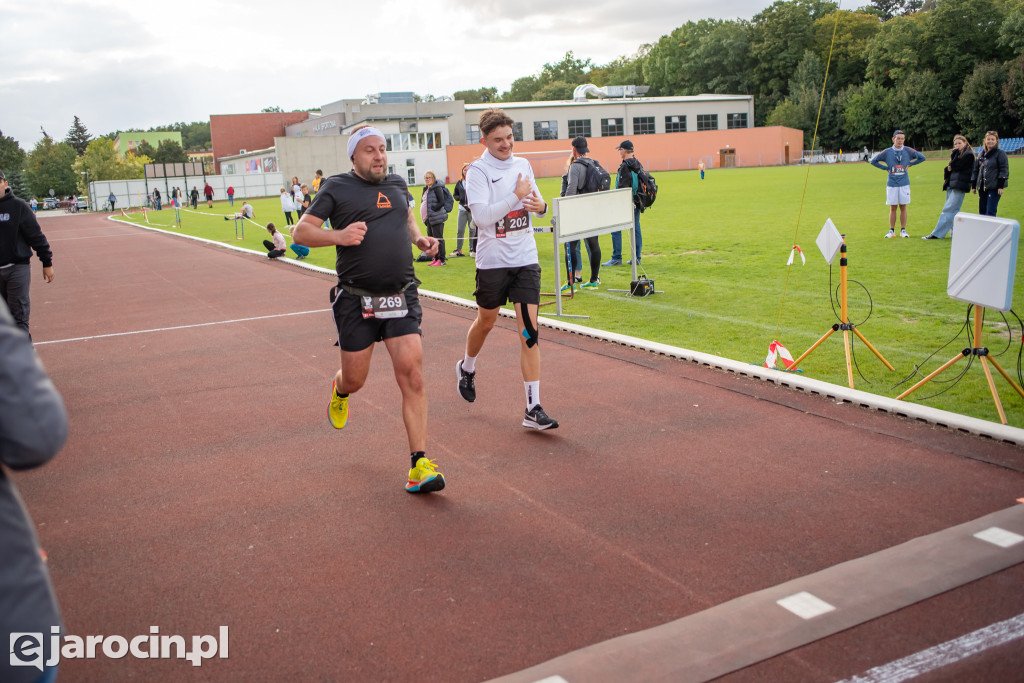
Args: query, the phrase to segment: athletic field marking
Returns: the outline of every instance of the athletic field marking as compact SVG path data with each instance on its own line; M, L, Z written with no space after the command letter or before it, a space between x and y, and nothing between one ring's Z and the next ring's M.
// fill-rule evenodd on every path
M803 591L776 601L777 604L803 619L807 620L835 610L835 607L807 591Z
M1021 542L1024 541L1024 536L994 526L974 534L974 537L993 544L1002 548L1008 548Z
M252 321L318 313L325 313L333 309L319 309L314 310L253 317L177 326L98 335L84 337L35 342L36 346L43 345L124 336L158 332L179 330Z
M949 665L993 647L1001 645L1024 636L1024 613L1005 621L999 622L893 662L872 669L858 676L854 676L838 683L898 683Z

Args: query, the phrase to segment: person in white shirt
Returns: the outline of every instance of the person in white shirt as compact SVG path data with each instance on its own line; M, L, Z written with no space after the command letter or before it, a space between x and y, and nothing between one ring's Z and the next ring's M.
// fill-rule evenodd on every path
M286 189L282 188L281 187L280 194L281 207L286 219L286 225L292 225L293 223L292 212L295 211L295 206L291 196Z
M494 326L501 306L511 300L516 313L519 332L520 359L527 404L523 427L541 430L557 428L558 422L547 415L540 404L539 389L541 364L538 343L537 313L539 304L541 271L532 226L532 215L544 216L549 208L538 189L531 166L527 160L514 156L513 120L501 109L488 109L479 116L481 142L486 149L480 158L471 165L466 176L466 193L470 209L478 228L476 289L477 315L468 332L464 359L457 362L458 391L466 401L475 402L475 363L489 333Z

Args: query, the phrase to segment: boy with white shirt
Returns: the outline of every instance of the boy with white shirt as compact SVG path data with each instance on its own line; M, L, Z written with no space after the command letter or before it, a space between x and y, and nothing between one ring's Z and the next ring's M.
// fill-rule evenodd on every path
M468 169L465 186L469 206L478 230L476 257L476 289L474 293L478 307L477 315L468 332L464 359L457 362L458 393L467 401L475 402L475 363L487 336L495 324L500 307L510 300L515 309L520 337L520 359L527 405L522 426L540 430L557 428L558 422L545 413L539 402L540 358L537 322L541 272L532 227L532 215L545 216L548 208L539 191L529 162L513 155L513 120L501 109L488 109L481 114L479 122L482 143L487 149Z

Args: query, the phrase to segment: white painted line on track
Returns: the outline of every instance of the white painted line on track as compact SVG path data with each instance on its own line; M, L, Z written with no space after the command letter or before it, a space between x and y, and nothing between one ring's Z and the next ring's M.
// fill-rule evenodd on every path
M974 534L974 537L993 544L1002 548L1008 548L1021 542L1024 541L1024 536L994 526Z
M952 664L993 647L1024 637L1024 613L1012 618L975 631L896 661L874 668L860 675L854 676L838 683L898 683Z
M278 318L315 313L323 313L331 311L331 308L270 315L193 324L116 333L97 335L84 337L34 342L35 346L106 338L141 334L197 328L211 326Z
M804 591L776 601L777 604L805 620L810 619L835 610L834 606L808 592Z

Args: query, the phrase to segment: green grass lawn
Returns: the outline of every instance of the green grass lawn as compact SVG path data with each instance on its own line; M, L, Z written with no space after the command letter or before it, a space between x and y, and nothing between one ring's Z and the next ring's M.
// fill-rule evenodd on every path
M639 299L606 290L629 287L629 267L602 268L600 289L563 302L564 313L591 316L576 323L752 363L763 363L770 342L777 338L797 357L837 322L829 292L839 286L838 256L830 270L814 242L827 217L847 236L850 319L897 370L889 371L858 339L853 339L856 388L893 398L917 381L917 369L926 374L971 344L962 329L968 305L946 296L950 240L921 240L934 226L946 195L941 191L943 160L932 160L911 169L912 198L908 226L911 239L882 239L888 228L888 209L884 204L885 173L865 163L803 167L709 170L703 182L696 171L657 173L660 190L656 205L641 216L644 268L662 293ZM923 404L993 421L999 420L979 362L954 386L952 381L968 366L964 359L909 398ZM267 233L247 223L244 241L235 241L232 223L220 217L231 209L219 201L213 210L200 207L200 215L183 213L183 232L260 250ZM416 264L422 288L472 299L474 260L454 258L442 269ZM846 386L847 382L842 336L837 332L800 364L804 376ZM984 342L1012 377L1018 374L1019 323L1008 313L1013 342L1007 351L1008 326L998 311L988 311ZM1024 195L1013 179L1024 177L1024 159L1011 159L1011 184L999 206L1000 216L1021 217ZM1024 428L1024 400L993 372L1009 423ZM257 222L284 225L278 196L253 201ZM554 291L551 235L537 235L545 291ZM333 268L334 250L315 249L306 262ZM807 256L807 265L785 266L792 244L799 244ZM1024 312L1024 276L1015 278L1014 306ZM453 211L446 226L447 250L455 250L456 215ZM557 197L559 179L539 180L544 197ZM171 225L173 212L150 212L150 223ZM610 236L600 237L604 260L611 256ZM963 209L977 212L976 195L967 195Z

